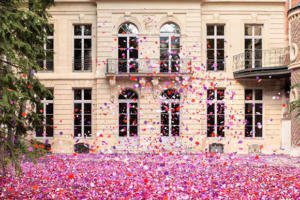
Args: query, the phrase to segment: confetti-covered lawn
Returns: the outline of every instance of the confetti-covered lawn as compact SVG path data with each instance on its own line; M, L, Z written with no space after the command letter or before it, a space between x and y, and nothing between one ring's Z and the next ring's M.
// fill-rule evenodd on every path
M105 155L53 155L40 159L36 165L26 161L22 165L24 175L20 177L9 176L5 178L1 177L0 186L0 199L219 199L255 199L259 198L268 199L300 199L300 158L291 158L283 156L259 156L251 155L247 156L235 155L198 154L194 155L184 155L162 154L158 155L146 154L129 154Z

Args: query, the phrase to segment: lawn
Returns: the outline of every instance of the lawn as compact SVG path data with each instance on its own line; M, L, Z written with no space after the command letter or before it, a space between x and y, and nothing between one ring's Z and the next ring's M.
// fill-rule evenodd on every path
M174 155L165 153L157 155L149 154L114 154L106 155L102 154L70 155L50 155L39 160L37 164L22 162L23 174L19 177L9 176L0 178L0 199L259 199L300 199L300 158L292 158L285 156L260 156L252 155L244 156L232 154L227 155L207 154Z

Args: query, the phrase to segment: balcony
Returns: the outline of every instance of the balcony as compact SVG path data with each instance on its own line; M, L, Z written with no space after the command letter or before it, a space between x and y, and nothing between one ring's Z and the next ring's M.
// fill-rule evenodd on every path
M289 57L289 47L285 48L282 48L257 51L256 49L255 55L256 59L253 59L252 52L238 54L233 57L234 72L234 79L256 79L258 76L260 79L273 78L281 78L290 76L290 71L288 70L288 66L290 61Z
M128 60L120 59L107 59L107 63L106 76L109 77L128 77L132 76L137 77L171 77L186 76L191 75L191 59L170 60L148 59L132 59Z

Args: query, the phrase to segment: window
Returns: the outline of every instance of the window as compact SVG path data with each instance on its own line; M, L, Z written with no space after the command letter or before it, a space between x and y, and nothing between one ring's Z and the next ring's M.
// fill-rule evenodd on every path
M174 23L166 23L161 27L160 32L160 72L179 72L180 68L180 59L179 55L180 51L180 30L179 26Z
M75 89L74 92L74 136L76 137L80 137L84 136L85 137L89 137L91 136L92 128L92 90L90 89Z
M261 89L246 89L245 92L245 137L262 137L263 117L263 102L262 104L263 97L263 93Z
M92 48L92 26L90 25L74 25L74 71L90 71L92 66L91 56Z
M39 62L40 67L44 69L46 71L53 71L54 65L53 66L54 44L54 27L55 26L51 25L51 28L46 31L47 33L47 39L44 45L44 47L46 55L46 59Z
M225 117L225 104L224 100L225 94L225 90L223 89L211 89L207 90L207 137L224 137L225 135L224 131Z
M169 90L165 90L162 94L161 111L161 134L164 136L179 136L180 126L180 94L174 89L167 89Z
M262 25L245 25L245 67L246 69L251 68L257 68L262 67Z
M138 60L137 62L138 56L138 37L137 39L138 30L136 26L134 24L130 23L125 23L120 26L118 33L118 60L119 72L121 72L125 73L129 72L133 73L134 72L138 72Z
M213 70L215 71L220 70L224 70L224 45L225 41L224 32L224 25L207 25L207 70Z
M125 89L120 93L119 98L119 135L120 137L137 136L138 134L138 94L134 91L130 89Z
M53 89L49 89L50 91L50 95L47 95L38 105L37 103L36 110L39 115L40 115L43 120L40 124L42 125L40 127L39 125L36 129L36 137L53 137L54 133L54 128L53 117L54 119L53 110L53 103L54 105L53 98Z

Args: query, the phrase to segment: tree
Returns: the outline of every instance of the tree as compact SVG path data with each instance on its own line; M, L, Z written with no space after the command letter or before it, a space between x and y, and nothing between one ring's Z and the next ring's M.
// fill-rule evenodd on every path
M28 131L34 130L41 121L41 116L34 109L35 105L48 93L47 89L42 85L35 75L36 71L41 70L38 61L45 58L46 54L44 48L44 42L46 41L47 31L53 28L48 24L49 15L46 10L53 4L53 0L0 0L0 159L1 171L4 173L8 166L13 166L19 172L21 171L20 162L24 153L24 146L23 142L26 136Z

